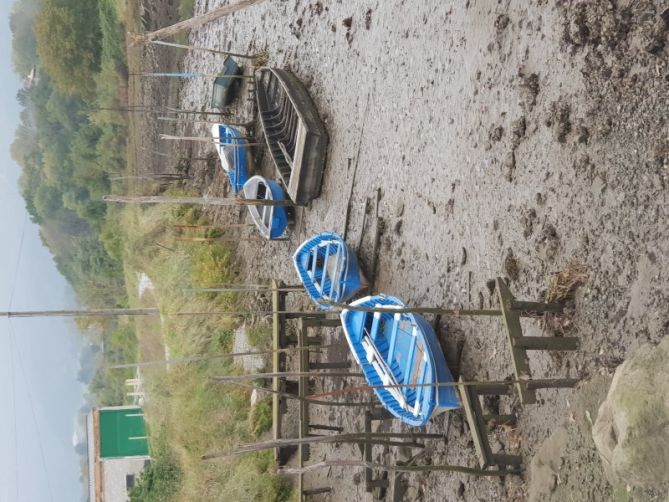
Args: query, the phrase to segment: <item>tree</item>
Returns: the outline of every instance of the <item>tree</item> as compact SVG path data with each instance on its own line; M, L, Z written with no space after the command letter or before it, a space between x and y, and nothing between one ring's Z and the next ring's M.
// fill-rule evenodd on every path
M12 63L15 71L22 77L26 77L37 64L36 43L34 29L34 19L41 5L41 0L21 0L14 3L10 17L10 28L13 35L12 48L13 46L12 59Z
M94 78L100 66L100 32L97 2L89 0L85 1L73 0L45 0L43 7L36 19L35 26L38 58L60 92L69 96L77 96L90 101L95 97L95 83Z

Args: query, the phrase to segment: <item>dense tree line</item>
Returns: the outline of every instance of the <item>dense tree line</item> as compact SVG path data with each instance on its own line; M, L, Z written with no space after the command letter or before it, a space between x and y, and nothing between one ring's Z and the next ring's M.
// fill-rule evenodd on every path
M57 266L74 287L82 302L92 307L111 306L125 302L123 271L116 219L101 197L110 191L110 177L124 170L126 126L122 117L96 113L95 109L103 105L118 105L118 88L123 78L123 30L110 0L17 0L9 22L13 35L13 62L15 71L25 79L35 68L39 79L18 92L17 99L24 108L11 153L22 169L20 189L32 220L40 225L42 238L54 255ZM114 75L103 75L106 70Z

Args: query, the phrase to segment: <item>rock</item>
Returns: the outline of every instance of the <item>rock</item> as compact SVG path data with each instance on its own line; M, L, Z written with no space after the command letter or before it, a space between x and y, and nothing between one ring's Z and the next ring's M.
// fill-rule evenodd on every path
M504 131L503 127L499 126L493 128L490 132L489 137L491 141L496 142L500 141L503 137Z
M518 262L513 253L512 249L509 248L504 262L504 269L506 273L510 280L515 281L518 279L519 273L519 267Z
M250 402L251 406L253 406L257 405L261 398L257 389L253 389L250 398Z
M568 432L565 426L559 426L553 433L541 446L533 458L530 465L530 470L531 482L530 486L529 499L533 501L540 500L547 495L555 491L557 483L557 476L560 472L561 464L568 442Z
M502 165L505 171L505 177L507 181L512 182L516 166L516 161L515 152L516 151L512 150L506 154L502 163Z
M669 337L665 337L658 346L644 345L630 358L617 368L606 399L600 408L593 429L593 438L602 460L607 478L614 484L627 484L634 487L649 488L669 484L669 416Z
M486 286L491 297L494 293L496 288L496 283L494 279L491 279L486 281Z
M519 88L520 94L524 105L528 112L532 110L536 104L537 97L540 90L539 76L535 73L533 73L527 76L520 75L521 81Z
M506 14L500 14L496 19L494 24L496 29L501 31L505 29L508 25L510 21L508 16L504 15Z
M520 118L512 122L511 127L511 131L513 136L512 141L513 146L517 147L522 139L525 135L526 131L526 120L524 116L521 116Z
M372 8L368 9L365 15L365 26L366 30L369 30L371 28L372 20Z

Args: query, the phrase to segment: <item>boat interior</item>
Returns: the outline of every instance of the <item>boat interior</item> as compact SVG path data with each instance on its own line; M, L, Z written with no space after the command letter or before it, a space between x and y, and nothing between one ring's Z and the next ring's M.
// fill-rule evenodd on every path
M338 285L344 260L344 253L341 247L341 243L332 239L331 241L321 242L310 251L309 258L307 265L307 273L313 282L314 286L319 293L326 297L333 298L337 295L339 286Z
M379 313L380 312L366 314L361 342L365 351L367 360L374 368L385 385L418 385L428 383L431 376L429 361L422 337L420 337L416 325L401 314ZM422 400L429 387L420 387L393 388L387 390L394 397L403 409L411 412L417 417L420 413ZM378 305L384 307L388 305Z

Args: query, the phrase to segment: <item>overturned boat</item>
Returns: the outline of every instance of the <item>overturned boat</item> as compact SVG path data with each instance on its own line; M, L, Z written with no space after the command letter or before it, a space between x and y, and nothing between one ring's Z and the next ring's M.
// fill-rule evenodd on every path
M227 173L234 193L238 193L242 188L248 179L248 173L250 169L250 161L251 157L247 146L248 142L243 135L238 129L222 124L214 124L211 131L219 158L220 158L223 170Z
M269 150L277 171L287 190L288 195L295 204L305 205L320 194L328 140L327 134L314 105L303 84L290 72L275 68L264 68L257 71L255 77L255 86L256 98L263 131Z
M294 264L301 281L312 300L324 309L331 308L324 302L345 302L349 300L359 291L368 285L361 271L355 254L338 234L331 232L323 232L309 239L299 246L293 257Z
M256 205L247 207L253 220L261 235L270 240L279 238L284 234L288 225L288 220L286 207L280 206L273 206ZM250 178L243 186L243 194L245 199L271 200L285 200L285 195L284 191L276 181L270 180L258 175Z
M368 312L349 309L342 310L341 319L345 335L354 356L371 386L387 386L387 388L374 388L375 393L385 408L402 421L412 426L424 426L435 413L460 407L455 387L451 386L439 387L435 384L452 382L453 378L447 366L444 355L433 328L426 319L419 315L410 313ZM351 307L396 309L407 308L403 301L390 296L378 295L366 297L352 303Z

